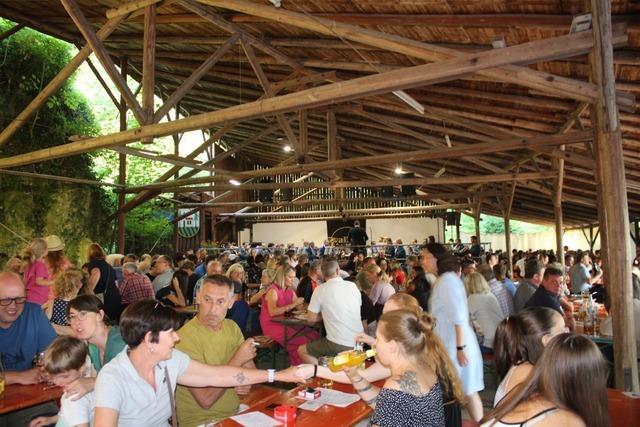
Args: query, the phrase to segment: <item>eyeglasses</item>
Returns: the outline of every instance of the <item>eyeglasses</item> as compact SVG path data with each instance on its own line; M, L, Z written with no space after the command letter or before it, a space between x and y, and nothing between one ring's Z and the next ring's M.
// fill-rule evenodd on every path
M26 297L16 297L12 298L4 298L0 299L0 305L3 306L7 306L11 305L12 302L16 304L17 305L21 305L25 304L26 300Z
M87 316L90 312L86 311L78 311L77 313L68 315L68 321L70 322L74 320L85 320Z

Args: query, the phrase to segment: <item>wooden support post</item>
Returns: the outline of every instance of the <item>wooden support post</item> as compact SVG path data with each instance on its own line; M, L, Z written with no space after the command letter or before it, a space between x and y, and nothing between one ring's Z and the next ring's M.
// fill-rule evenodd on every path
M199 246L202 246L202 243L206 241L206 211L204 207L200 207L200 213L199 226L200 224L199 233ZM201 202L204 202L204 194L201 194Z
M0 134L0 146L6 143L24 124L29 122L29 118L44 105L49 98L53 95L89 56L93 52L91 47L87 45L80 49L78 53L41 91L8 126L4 128ZM96 35L98 40L104 40L114 31L123 18L122 16L110 20L100 29Z
M611 312L613 319L614 353L616 388L639 392L638 371L636 349L634 312L632 302L631 260L629 232L630 232L624 159L615 88L611 24L611 3L606 1L590 0L593 26L594 47L591 59L591 76L599 91L599 96L592 110L595 114L591 116L595 147L597 152L596 161L600 168L601 185L608 190L602 194L602 207L604 222L599 225L607 245L604 251L604 269L607 273L606 281L611 302Z
M476 200L475 207L473 213L474 222L475 226L475 235L477 239L477 243L479 244L481 243L480 222L481 212L482 200L483 199L479 198Z
M300 156L304 159L308 153L309 148L308 137L308 123L307 118L308 118L306 110L300 110L299 113L299 135L298 133L299 151L298 156Z
M125 254L126 247L126 238L125 234L126 226L126 214L120 211L125 203L125 193L121 191L118 195L118 206L117 227L117 249L119 254ZM126 154L121 153L119 156L119 170L118 183L122 185L126 185L127 164ZM119 113L120 131L123 131L127 129L127 105L122 96L118 106ZM121 59L121 72L122 76L126 81L128 72L128 58L124 55Z
M337 132L337 126L335 114L333 111L328 111L326 115L327 146L327 160L329 162L338 160ZM339 179L341 174L339 170L334 170L330 171L330 173L335 179Z
M507 266L509 274L513 277L513 259L511 251L512 250L511 239L510 221L513 203L517 183L518 182L514 181L511 186L510 192L508 196L503 200L505 201L504 218L505 235L506 251L508 263Z
M557 171L557 175L554 182L553 202L554 210L556 245L556 256L559 263L564 263L563 252L563 221L562 200L562 196L564 172L564 159L558 158L553 162Z
M180 239L179 232L179 221L173 221L173 241L174 253L177 253L179 250L179 243ZM179 150L180 138L176 135L174 135L174 155L179 158ZM177 205L175 205L174 210L174 218L177 218L179 215L179 209ZM176 121L179 117L179 109L180 108L176 107L175 114ZM174 175L174 179L177 179L179 176L179 171L176 171ZM178 198L178 194L175 192L173 196L176 201Z
M145 118L144 123L153 123L154 115L155 81L155 59L156 37L156 5L152 4L145 7L144 22L143 52L142 99L142 108ZM153 143L152 136L141 140L144 143Z

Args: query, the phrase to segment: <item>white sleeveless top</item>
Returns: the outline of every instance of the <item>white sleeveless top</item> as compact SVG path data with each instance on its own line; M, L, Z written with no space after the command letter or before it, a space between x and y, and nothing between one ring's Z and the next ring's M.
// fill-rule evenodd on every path
M507 422L499 421L492 419L480 425L480 427L511 427L515 426L522 427L533 427L539 422L544 419L558 410L557 408L549 408L542 411L530 418L526 420L518 422Z

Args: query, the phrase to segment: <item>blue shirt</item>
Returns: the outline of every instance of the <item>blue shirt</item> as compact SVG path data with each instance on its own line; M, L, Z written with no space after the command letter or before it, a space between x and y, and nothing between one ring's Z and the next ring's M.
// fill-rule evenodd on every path
M507 277L506 276L502 282L504 286L509 292L514 298L516 291L516 286L514 282L510 279Z
M206 273L206 264L207 263L203 262L195 268L194 272L197 276L199 278L203 277Z
M22 313L14 323L7 329L0 328L0 352L4 369L11 371L23 371L31 368L34 356L44 351L57 336L40 306L30 302L26 302Z

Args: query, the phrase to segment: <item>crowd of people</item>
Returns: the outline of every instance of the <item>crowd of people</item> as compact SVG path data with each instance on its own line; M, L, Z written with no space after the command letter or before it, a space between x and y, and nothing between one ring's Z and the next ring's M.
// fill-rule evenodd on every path
M248 245L240 249L210 253L203 249L175 255L107 255L98 243L89 245L86 264L76 268L64 255L64 243L56 236L33 240L19 257L9 260L0 276L0 345L7 384L33 384L47 379L64 388L60 409L49 403L0 417L0 425L49 425L60 421L70 425L166 425L169 418L184 426L199 425L233 416L252 383L277 381L301 382L314 375L352 384L364 401L373 408L372 425L460 425L462 407L472 419L484 425L532 424L543 419L563 425L605 426L608 419L606 396L607 364L593 342L575 333L568 293L592 292L607 301L600 265L590 262L591 254L566 251L562 265L546 251L513 252L511 261L504 254L478 251L477 239L468 247L440 244L431 239L417 249L388 240L391 250L355 251L344 259L336 257L327 242L319 249L311 242L299 249L282 245ZM281 372L256 370L254 335L264 334L286 350L291 367ZM376 363L366 368L350 368L336 374L320 365L322 360L353 349L360 342L377 349ZM500 381L491 411L485 415L479 392L484 389L483 354L493 356ZM309 326L322 322L323 333L303 325L287 340L283 324L273 320L295 311L305 312ZM194 305L195 316L190 320L175 309ZM640 298L640 280L634 280L634 298ZM43 353L44 371L33 363ZM507 271L508 260L514 264L514 274ZM386 380L380 389L371 383Z

